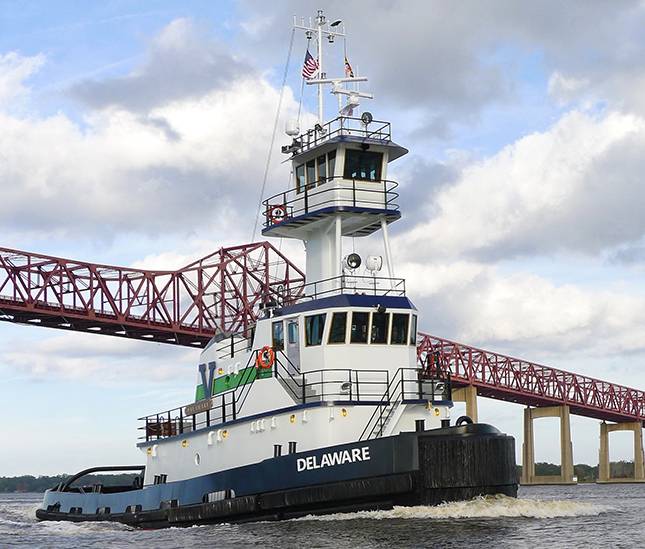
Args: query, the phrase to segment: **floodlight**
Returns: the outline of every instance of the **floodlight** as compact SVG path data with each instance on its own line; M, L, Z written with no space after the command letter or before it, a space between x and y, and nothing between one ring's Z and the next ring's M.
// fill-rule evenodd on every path
M377 272L381 270L383 262L382 256L368 256L366 262L366 266L367 270L373 272Z
M353 253L345 257L343 261L345 268L352 270L354 270L361 266L362 260L359 254Z

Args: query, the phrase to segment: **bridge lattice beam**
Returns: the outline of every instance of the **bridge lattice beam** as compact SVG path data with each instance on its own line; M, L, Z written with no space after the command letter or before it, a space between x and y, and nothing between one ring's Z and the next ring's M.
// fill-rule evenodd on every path
M266 241L221 249L176 271L156 271L89 263L4 248L0 248L0 319L12 322L27 323L78 331L85 331L185 345L203 346L217 332L235 332L244 330L254 323L262 303L272 296L291 297L303 288L304 274L277 249Z
M645 392L639 390L511 357L426 334L421 334L417 350L420 362L432 373L438 372L449 373L453 382L458 385L474 385L480 395L530 406L568 405L573 413L602 420L615 421L645 421Z

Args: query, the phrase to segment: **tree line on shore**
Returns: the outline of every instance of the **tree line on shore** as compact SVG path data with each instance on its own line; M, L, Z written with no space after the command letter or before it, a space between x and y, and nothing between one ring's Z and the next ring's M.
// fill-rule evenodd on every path
M36 476L27 475L12 477L0 477L0 493L8 493L43 492L47 489L51 488L62 482L71 476L67 474L52 476ZM96 484L102 484L106 486L123 485L131 485L137 474L122 474L88 475L81 479L81 485L86 486ZM78 481L73 485L79 485Z
M585 464L574 464L574 474L577 478L578 482L595 482L598 478L598 466L592 466ZM623 460L610 463L611 478L628 478L633 477L634 471L634 465L633 461L625 461ZM560 465L543 462L539 462L535 464L535 474L542 476L560 475ZM522 467L518 464L518 479L521 474Z
M27 475L12 477L0 477L0 493L44 492L47 488L52 488L71 476L63 474L54 476L36 476ZM82 485L102 484L106 486L117 485L130 485L134 480L136 474L107 474L103 475L88 475L82 479ZM594 482L598 477L598 466L592 466L585 464L575 464L574 473L579 482ZM634 463L630 461L619 461L610 463L612 478L628 478L633 476L634 468ZM540 462L535 465L537 475L560 475L560 465L544 462ZM518 466L518 479L521 474L521 466Z

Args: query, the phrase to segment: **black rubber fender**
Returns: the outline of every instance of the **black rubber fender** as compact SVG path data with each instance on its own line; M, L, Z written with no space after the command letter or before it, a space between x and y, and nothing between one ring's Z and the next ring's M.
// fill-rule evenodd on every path
M456 421L455 425L457 426L461 426L463 424L472 424L474 423L472 419L468 416L464 415L459 417Z

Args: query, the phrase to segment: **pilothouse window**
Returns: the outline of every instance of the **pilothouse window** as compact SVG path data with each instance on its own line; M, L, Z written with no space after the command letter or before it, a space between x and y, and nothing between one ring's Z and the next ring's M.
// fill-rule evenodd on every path
M369 313L365 312L353 312L352 316L351 335L350 339L351 343L367 343L369 318Z
M407 314L393 313L392 325L391 344L407 344L408 337L408 333L409 315Z
M322 155L317 158L318 178L319 185L325 182L327 177L326 163L326 159L325 155Z
M315 160L311 160L306 163L307 181L307 188L310 189L315 186L316 178L316 167Z
M337 312L333 314L329 337L329 344L338 343L345 343L346 339L347 316L347 312Z
M417 317L416 315L412 315L412 323L410 335L410 344L412 345L416 345L417 325Z
M387 343L387 338L389 326L389 319L390 315L387 313L372 313L371 336L370 338L371 343L382 344Z
M278 322L274 322L272 326L272 343L275 350L284 350L284 336L283 321Z
M336 151L334 150L329 152L327 156L328 160L328 178L330 179L334 177L335 175L335 167Z
M303 191L305 187L305 171L304 164L303 164L296 167L296 190L298 194Z
M348 149L345 152L345 160L344 179L355 179L373 181L377 181L381 179L382 158L382 153L367 151Z
M306 346L314 346L321 345L322 341L326 314L319 314L305 317L305 342Z

